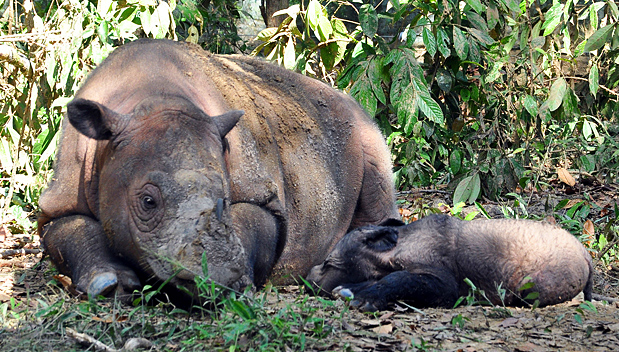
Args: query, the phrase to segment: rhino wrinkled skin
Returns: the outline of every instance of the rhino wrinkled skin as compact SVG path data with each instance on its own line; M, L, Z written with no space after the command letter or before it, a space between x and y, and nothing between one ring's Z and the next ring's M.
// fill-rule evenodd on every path
M278 284L290 283L324 260L337 241L349 230L396 216L389 151L377 127L351 98L322 83L253 58L212 55L191 44L160 40L140 40L118 48L92 73L67 107L53 178L40 200L39 230L45 250L62 273L70 275L79 289L92 295L133 291L150 278L165 280L174 275L171 283L190 285L195 274L201 274L202 254L206 253L209 278L234 289L263 285L268 278Z
M371 225L355 229L343 237L323 263L312 268L307 280L323 290L324 294L354 295L353 305L367 311L387 309L389 303L402 300L416 307L453 307L459 297L466 296L470 288L464 279L468 278L477 288L484 291L488 299L495 305L520 305L533 304L536 298L541 306L556 304L571 299L583 290L586 301L591 300L593 271L591 257L582 244L571 234L557 226L535 221L506 219L463 221L446 215L433 215L406 225L397 220L388 220L379 226ZM535 292L539 295L526 299L528 295ZM504 294L499 294L499 289L504 290Z

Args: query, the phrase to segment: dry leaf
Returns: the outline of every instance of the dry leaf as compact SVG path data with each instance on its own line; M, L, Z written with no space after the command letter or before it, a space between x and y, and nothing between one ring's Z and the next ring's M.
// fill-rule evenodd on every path
M595 235L594 230L594 225L592 221L590 220L586 220L583 226L583 234L591 241L595 238L594 235Z
M126 316L120 316L116 315L114 317L110 316L109 316L105 318L101 318L97 316L92 317L92 320L105 323L124 322L128 320L128 317Z
M571 175L567 169L563 168L557 168L557 173L560 180L565 183L572 187L576 184L576 182L572 175Z
M387 325L383 325L373 328L372 331L374 331L375 333L384 334L389 334L391 333L393 329L393 325L391 324L385 324Z
M564 209L568 209L572 207L578 203L582 201L582 199L570 199L567 204L562 208Z

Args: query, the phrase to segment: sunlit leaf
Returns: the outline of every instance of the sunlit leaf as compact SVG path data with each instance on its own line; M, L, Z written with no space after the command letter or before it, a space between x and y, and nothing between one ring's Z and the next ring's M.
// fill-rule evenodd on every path
M437 49L436 39L432 33L428 28L424 27L422 31L422 38L427 51L432 57L435 56Z
M551 111L554 111L560 107L567 89L567 83L564 78L560 77L552 84L547 102L548 109Z
M541 28L544 29L544 36L548 36L549 34L553 32L560 22L563 14L564 3L557 1L550 9L545 16L545 20Z
M593 64L590 70L589 75L589 86L592 96L596 96L599 86L599 73L598 69L597 64Z
M319 18L322 14L322 10L321 5L317 0L310 0L306 11L307 19L312 30L317 30Z
M609 35L611 34L614 27L616 23L613 23L601 28L594 33L588 38L584 48L584 52L588 52L600 49L608 40Z
M461 180L457 186L454 192L453 199L453 205L457 204L461 202L467 202L471 205L476 200L480 193L481 189L481 184L479 174L476 173Z
M469 50L469 44L465 36L461 30L457 27L453 25L453 30L454 46L457 54L459 58L463 61L467 59Z
M528 113L532 116L537 116L538 112L538 104L535 98L530 95L526 95L524 99L523 104Z
M466 2L466 3L474 9L477 13L481 14L485 11L485 7L481 2L480 0L470 0Z
M447 34L443 29L444 28L439 28L437 31L437 39L436 37L438 49L443 56L444 58L448 58L451 54L451 52L448 46L450 42L450 40Z

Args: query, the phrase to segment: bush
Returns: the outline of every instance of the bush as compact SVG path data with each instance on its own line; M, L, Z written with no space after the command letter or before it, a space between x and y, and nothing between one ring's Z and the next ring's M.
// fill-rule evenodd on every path
M598 2L582 6L574 2L547 1L539 6L533 1L496 0L467 2L422 0L380 2L359 4L345 1L335 3L310 0L306 8L296 5L284 11L289 17L277 28L267 28L257 37L264 42L254 52L303 73L333 82L350 93L378 122L387 137L393 153L398 187L449 184L454 190L454 204L463 201L473 202L482 194L492 198L520 187L540 187L539 177L554 171L555 167L574 168L611 180L616 179L617 150L614 135L617 104L619 30L617 24L619 12L614 1ZM355 23L350 30L344 24ZM575 149L583 153L565 153Z

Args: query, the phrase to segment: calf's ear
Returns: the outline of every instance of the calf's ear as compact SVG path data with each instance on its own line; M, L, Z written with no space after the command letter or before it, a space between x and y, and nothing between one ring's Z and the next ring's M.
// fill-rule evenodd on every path
M364 239L364 244L368 246L372 250L380 252L388 251L392 249L397 245L398 237L398 231L390 227L372 227L365 240Z
M67 105L67 116L70 122L79 132L88 137L99 140L105 140L109 139L115 134L121 130L127 120L127 116L115 112L101 104L90 100L76 98Z

